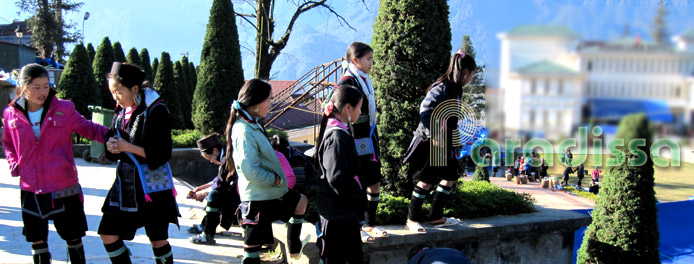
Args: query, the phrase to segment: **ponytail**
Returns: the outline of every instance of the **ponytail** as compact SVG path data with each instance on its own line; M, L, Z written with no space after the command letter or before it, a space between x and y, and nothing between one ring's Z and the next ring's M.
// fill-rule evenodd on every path
M227 124L225 132L227 144L226 149L226 154L224 158L226 159L226 163L228 174L225 178L230 179L236 173L235 168L235 164L233 158L233 144L231 136L232 136L232 129L238 117L237 114L237 110L232 107L230 113L230 117Z

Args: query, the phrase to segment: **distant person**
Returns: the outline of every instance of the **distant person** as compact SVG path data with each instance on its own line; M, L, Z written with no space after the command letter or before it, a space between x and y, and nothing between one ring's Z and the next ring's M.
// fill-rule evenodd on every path
M51 257L47 243L50 219L61 238L67 242L68 253L71 263L86 263L82 240L88 228L83 202L84 197L79 182L73 154L72 133L103 143L108 128L91 122L79 113L71 101L58 99L57 92L49 87L49 75L45 68L37 64L28 64L22 68L18 79L17 96L4 111L2 141L11 176L19 178L23 231L26 241L32 243L34 263L51 263ZM86 87L75 87L75 89L86 89Z
M471 263L465 255L461 251L450 248L440 248L428 247L424 245L418 245L411 249L408 255L408 260L407 264L469 264Z
M513 168L513 176L519 176L519 170L521 162L521 157L517 157L517 158L514 163Z
M573 155L570 149L567 149L566 152L566 160L567 164L569 167L572 166Z
M601 171L600 170L598 166L595 166L595 167L590 178L596 182L599 182L599 179Z
M585 170L584 165L582 162L577 168L576 170L578 182L577 181L577 186L580 187L582 186L582 179L583 179L585 175Z
M563 180L561 184L564 185L568 185L569 175L575 172L572 168L573 167L567 167L563 173Z
M404 160L409 166L408 174L416 183L410 202L406 227L412 232L425 233L426 229L419 223L425 220L421 214L421 208L427 197L431 192L433 186L435 190L431 202L431 208L429 214L429 223L435 227L459 224L457 219L443 217L444 204L448 201L451 191L459 176L457 161L455 157L456 150L453 146L453 137L449 136L447 142L434 142L431 135L446 127L457 127L457 118L453 117L442 123L442 127L430 127L432 115L437 106L447 100L453 100L460 102L463 92L462 87L468 84L476 74L477 65L473 57L459 50L452 57L446 72L427 88L425 97L421 103L419 111L420 120ZM433 143L435 147L445 144L450 153L445 153L447 160L447 166L430 166L430 149Z

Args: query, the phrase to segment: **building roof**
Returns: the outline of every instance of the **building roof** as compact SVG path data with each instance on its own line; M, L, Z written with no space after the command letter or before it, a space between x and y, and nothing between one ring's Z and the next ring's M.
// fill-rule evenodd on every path
M321 115L316 113L309 109L304 106L299 105L299 106L290 109L267 127L272 128L283 130L288 130L310 126L312 126L320 123ZM275 115L279 113L279 110L271 113L264 120L271 120ZM288 106L290 102L283 102L279 109L284 109L284 108Z
M15 20L10 24L0 24L0 36L15 36L15 31L18 27L19 26L20 31L22 31L24 35L32 35L32 33L28 30L26 21Z
M510 30L507 34L509 36L552 36L572 38L579 37L574 31L569 28L565 26L555 25L521 25Z
M521 74L540 74L563 75L571 75L578 74L578 72L574 70L559 64L546 60L541 60L543 61L536 62L519 68L514 71Z
M271 80L267 82L272 86L272 95L274 96L278 95L281 91L291 88L295 81L291 80Z

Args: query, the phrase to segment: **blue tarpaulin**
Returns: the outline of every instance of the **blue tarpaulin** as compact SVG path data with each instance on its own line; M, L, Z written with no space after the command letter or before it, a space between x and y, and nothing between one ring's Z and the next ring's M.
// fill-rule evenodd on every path
M688 201L670 202L657 204L660 242L659 250L662 263L694 263L694 232L694 225L691 224L691 219L694 219L694 201L690 200ZM581 245L586 227L582 227L575 232L574 243L574 263L576 263L577 252ZM573 210L577 212L589 215L593 212L590 210Z
M634 100L612 99L600 99L592 99L588 101L588 107L589 105L592 118L618 120L626 115L638 113L645 113L650 121L666 123L674 123L674 117L666 102L659 100Z

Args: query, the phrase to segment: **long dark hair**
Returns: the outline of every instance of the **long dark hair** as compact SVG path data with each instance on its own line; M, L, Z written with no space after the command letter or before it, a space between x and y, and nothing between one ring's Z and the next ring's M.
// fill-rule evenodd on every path
M336 89L331 97L330 101L334 106L333 111L327 114L324 113L322 117L321 122L318 139L317 137L316 142L315 147L317 151L319 148L326 129L328 119L334 117L334 112L341 112L344 107L348 104L356 108L359 103L359 101L363 99L362 93L356 88L350 85L343 84Z
M371 52L373 52L373 49L368 45L364 43L360 42L352 42L348 47L346 55L347 60L351 63L354 58L360 58Z
M265 81L258 79L251 79L244 84L239 93L237 100L241 108L245 110L264 101L270 97L272 89L271 85ZM240 111L235 109L232 105L230 112L230 117L226 127L225 133L227 142L227 150L226 154L227 168L230 174L226 177L231 177L235 172L235 164L233 160L233 146L231 136L232 129L238 117Z
M477 68L477 66L474 57L465 54L460 51L453 55L449 64L448 70L426 89L427 93L435 84L443 82L448 82L456 86L456 88L461 88L465 85L464 81L469 74L474 74Z

